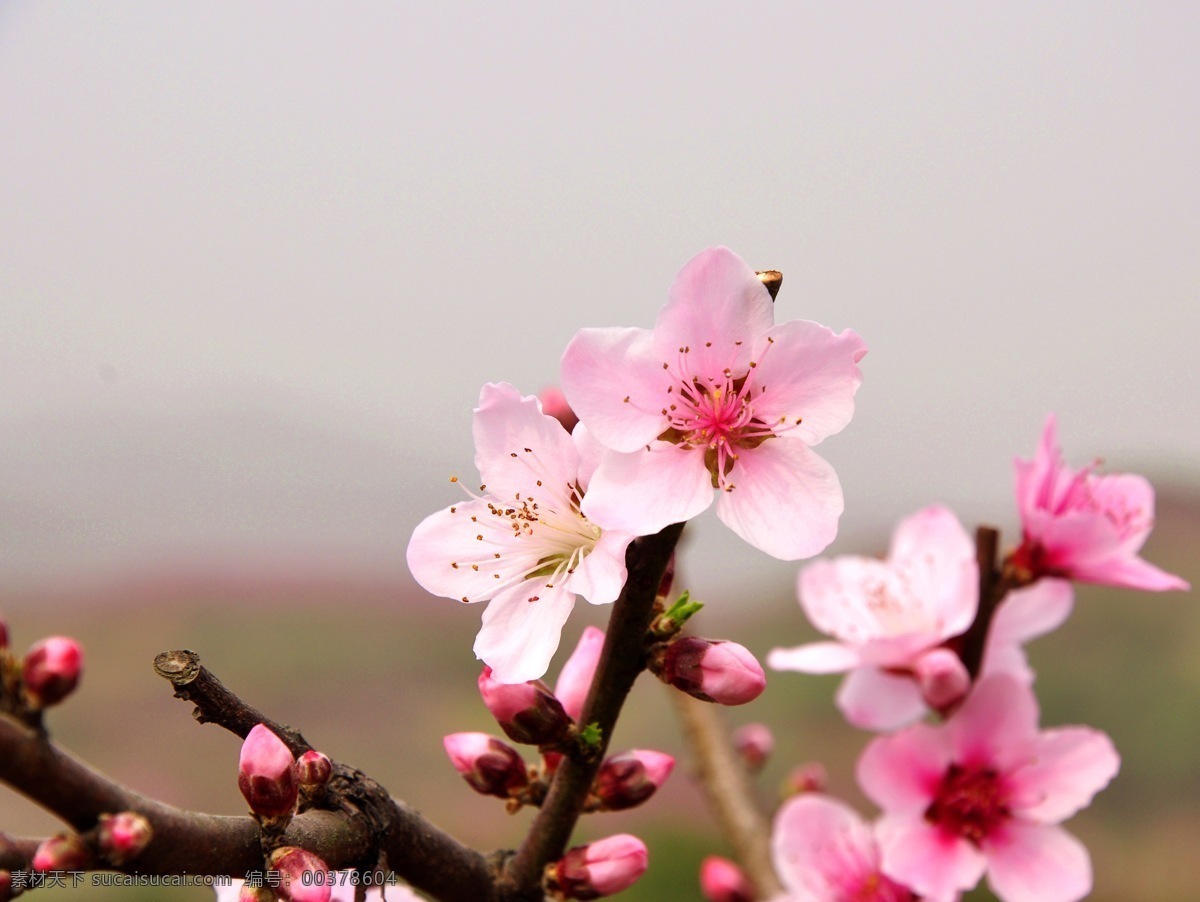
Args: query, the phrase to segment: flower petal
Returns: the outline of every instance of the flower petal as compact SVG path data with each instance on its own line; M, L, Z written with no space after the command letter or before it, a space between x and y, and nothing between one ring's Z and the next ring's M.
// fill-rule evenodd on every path
M953 897L956 891L966 891L977 885L985 872L987 860L979 849L966 840L920 820L901 820L886 816L876 825L882 856L882 871L891 878L909 887L916 893L924 897L940 898Z
M866 796L890 814L920 818L932 802L952 761L951 751L943 730L924 724L919 724L892 735L879 737L870 743L858 761L856 773L859 784Z
M653 332L636 328L581 329L566 347L561 362L561 381L564 394L582 422L586 422L600 442L617 451L632 452L650 443L666 428L667 417L661 413L667 388L673 381L664 377L661 358L653 352Z
M794 671L817 674L843 672L859 666L861 662L858 652L852 647L834 642L815 642L789 649L775 648L768 654L767 663L772 669Z
M823 550L836 536L838 519L844 507L841 487L833 468L801 442L768 439L757 448L742 450L730 475L732 484L721 494L717 508L719 518L750 544L779 559L794 560L812 556Z
M474 644L475 655L492 668L492 678L503 683L519 683L540 678L545 674L559 643L561 630L575 603L575 595L563 586L541 589L536 601L530 601L529 587L523 583L495 597L484 611L481 628Z
M627 549L634 536L606 529L601 535L591 552L584 557L566 583L568 589L582 596L592 604L608 604L614 602L623 588L627 575L625 563Z
M437 595L472 603L489 599L498 591L510 585L507 574L519 574L536 566L537 556L518 542L513 541L511 531L493 528L494 517L490 516L485 501L469 500L426 517L414 530L407 549L408 566L417 582L427 591ZM502 579L494 578L499 572Z
M767 424L787 424L786 436L813 445L842 430L849 423L854 411L854 396L863 379L857 363L867 351L864 341L850 329L837 334L826 327L810 321L796 320L774 326L768 334L772 341L757 344L753 376L755 416Z
M980 679L963 705L944 726L955 751L955 761L966 767L975 766L986 767L1005 772L1026 763L1037 741L1038 705L1031 689L1016 679L1002 673Z
M508 383L488 383L483 386L473 420L473 432L476 451L475 460L484 484L507 500L519 492L521 497L532 496L542 501L549 494L561 495L577 478L578 456L570 435L558 421L542 413L540 404L534 396L523 396Z
M849 723L860 728L878 731L894 730L915 721L927 712L918 683L911 676L891 674L873 667L861 667L850 673L842 683L835 696L835 702Z
M704 463L703 452L656 441L649 449L626 453L608 452L593 476L582 503L582 511L590 520L603 528L640 536L655 534L669 524L685 521L699 514L711 504L713 493L711 477Z
M724 246L701 251L680 269L670 289L668 302L659 312L654 333L656 354L667 361L676 361L680 348L686 348L688 371L692 374L720 375L727 367L739 375L747 370L754 339L771 327L774 320L773 303L769 293L754 271L736 254Z
M1064 727L1045 731L1040 734L1033 755L1033 763L1013 771L1011 778L1014 794L1013 807L1020 818L1042 823L1057 823L1070 817L1090 803L1095 794L1104 788L1119 771L1120 757L1107 734L1085 727Z
M1088 894L1092 886L1092 872L1088 851L1075 837L1059 827L1010 822L1005 829L992 834L984 840L984 851L988 860L988 883L993 892L1006 902L1075 902Z
M775 817L772 835L772 859L781 881L794 898L814 901L849 898L878 872L878 851L872 830L856 812L842 802L819 793L806 793L792 798L784 803Z

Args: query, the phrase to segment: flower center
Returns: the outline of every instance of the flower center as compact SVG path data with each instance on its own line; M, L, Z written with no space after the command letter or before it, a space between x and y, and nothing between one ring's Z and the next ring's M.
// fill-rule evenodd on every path
M961 836L977 845L1010 817L1008 788L1000 774L989 768L967 768L953 763L947 771L933 801L925 813L926 820L938 825L948 832Z

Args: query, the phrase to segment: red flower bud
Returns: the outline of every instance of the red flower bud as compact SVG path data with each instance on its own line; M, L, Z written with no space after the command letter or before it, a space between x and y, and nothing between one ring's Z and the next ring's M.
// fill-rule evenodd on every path
M90 852L80 837L75 834L62 834L45 839L36 849L31 865L33 871L82 870L88 866L91 860Z
M327 783L331 778L333 769L331 760L321 752L313 750L308 750L296 761L298 782L303 786L321 786Z
M249 733L243 743L239 760L238 786L253 812L261 817L276 818L291 814L297 802L298 790L295 760L286 745L265 724L257 724Z
M774 744L773 734L766 725L759 723L751 723L738 728L732 732L732 741L736 750L748 769L752 772L756 772L762 769L773 750Z
M506 798L512 797L528 785L528 771L524 761L516 751L501 741L482 733L466 732L444 736L444 747L454 767L474 789L482 794Z
M737 643L721 640L709 640L697 637L682 637L669 645L662 657L659 676L665 681L699 699L726 705L740 705L756 699L765 687L765 675L760 665L749 651Z
M709 856L703 860L700 869L700 888L706 902L755 902L757 895L752 884L740 867L730 860L717 856Z
M581 718L583 707L597 667L605 638L604 631L589 625L583 632L574 650L562 668L555 686L554 695L558 698L567 714L573 719L577 721Z
M99 820L97 840L100 851L110 864L119 866L131 860L141 853L150 842L153 832L150 822L143 816L134 812L126 811L115 814L102 814Z
M331 875L325 862L316 855L301 848L284 846L272 851L267 861L268 870L279 871L280 883L276 893L286 902L329 902L331 894Z
M558 699L539 681L511 684L500 683L491 677L491 668L485 666L478 680L479 689L485 704L509 738L520 743L539 745L555 743L564 737L572 722Z
M8 902L12 897L12 888L13 880L11 872L7 870L0 870L0 902Z
M81 675L83 660L81 646L73 639L61 636L52 636L36 643L27 651L23 661L22 676L27 696L31 705L38 709L56 704L64 699L75 689Z
M7 625L4 620L0 619L0 651L7 649L9 645L9 635Z
M628 834L622 834L603 839L584 846L572 848L558 862L551 866L551 883L566 899L591 900L618 893L632 886L646 870L648 859L646 847L640 839Z
M826 770L820 762L812 761L798 766L793 769L785 780L783 787L784 794L792 795L810 792L824 792L828 783L828 778Z
M600 767L593 788L593 793L600 801L602 809L613 811L635 807L647 799L666 781L672 770L675 762L673 757L667 754L650 750L633 750L606 759Z
M957 654L945 648L936 648L921 655L913 665L913 672L921 689L924 701L935 710L942 711L959 702L965 697L971 686L971 678L966 668Z

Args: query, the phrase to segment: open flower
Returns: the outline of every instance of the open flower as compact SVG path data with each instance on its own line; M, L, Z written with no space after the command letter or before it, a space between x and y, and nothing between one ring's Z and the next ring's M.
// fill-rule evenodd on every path
M1058 441L1056 417L1048 415L1041 441L1033 460L1016 460L1016 491L1024 538L1012 561L1030 580L1051 574L1082 582L1158 591L1189 588L1187 582L1154 566L1137 556L1154 523L1154 490L1146 479L1136 474L1098 475L1095 463L1076 471L1064 464Z
M1107 735L1081 726L1038 731L1038 705L1030 688L1008 675L993 675L980 681L957 712L941 726L920 724L893 735L876 738L860 758L857 770L861 789L885 811L876 828L882 853L882 871L922 895L938 897L974 887L986 872L991 890L1004 901L1037 899L1041 902L1072 902L1085 896L1091 888L1090 858L1081 843L1057 825L1084 807L1116 775L1120 760Z
M832 541L843 506L842 490L832 467L809 448L848 424L861 374L856 364L867 351L860 337L849 329L839 334L813 322L793 321L775 326L771 295L752 269L728 248L714 248L696 255L677 275L654 329L626 328L583 329L571 341L562 359L562 390L581 420L607 449L582 508L596 523L643 536L700 514L720 491L717 515L746 541L777 558L792 560L815 555Z
M791 798L782 805L775 817L771 842L775 870L786 889L786 895L774 898L773 902L910 902L916 898L908 889L883 874L880 869L880 852L872 827L847 805L822 793L810 793Z
M558 646L561 629L579 594L595 605L615 601L626 579L625 552L632 535L599 528L580 511L600 451L583 427L568 434L557 420L543 414L537 398L521 395L509 384L484 385L474 416L476 463L483 480L479 494L428 517L416 528L408 546L407 562L417 582L430 592L467 603L489 601L473 651L493 669L492 678L507 684L541 678Z

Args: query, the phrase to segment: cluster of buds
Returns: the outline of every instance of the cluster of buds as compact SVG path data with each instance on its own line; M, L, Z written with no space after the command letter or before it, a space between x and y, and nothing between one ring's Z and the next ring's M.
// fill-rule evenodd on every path
M648 861L647 849L641 840L629 834L620 834L568 850L561 859L546 868L545 886L552 897L560 899L593 900L621 892L634 884L645 872Z

